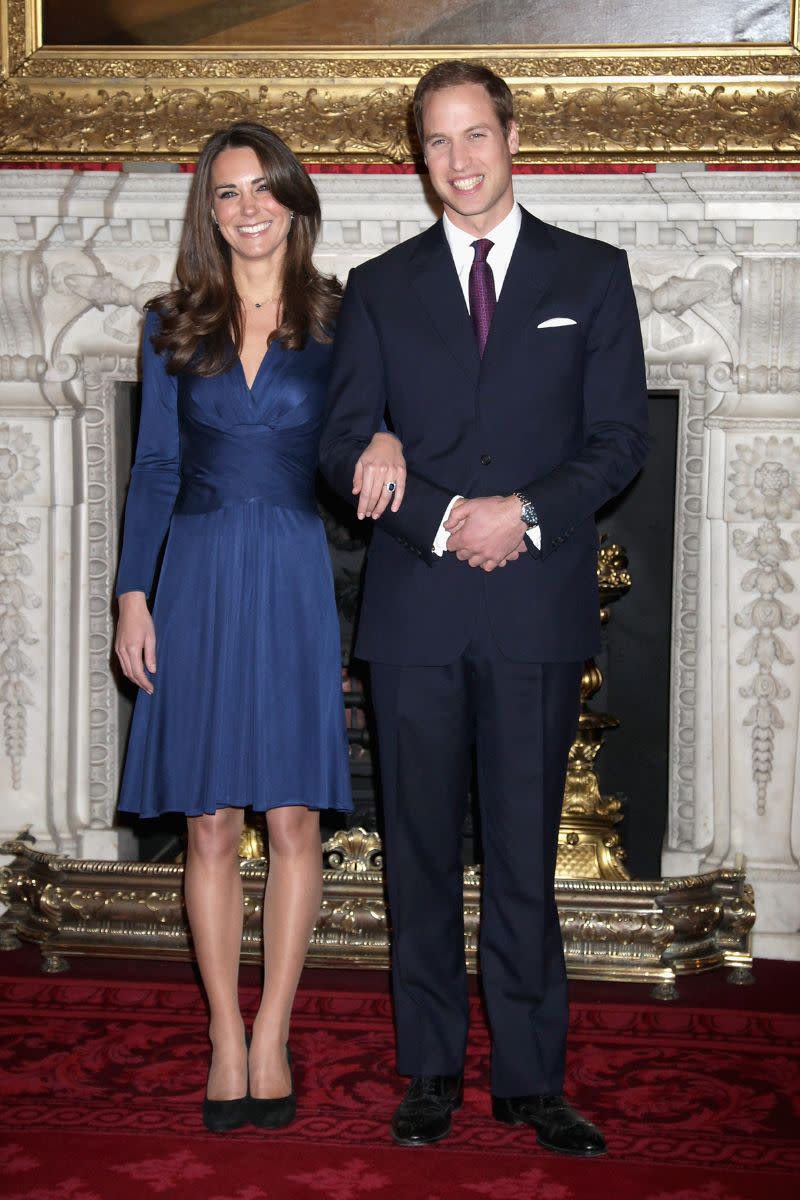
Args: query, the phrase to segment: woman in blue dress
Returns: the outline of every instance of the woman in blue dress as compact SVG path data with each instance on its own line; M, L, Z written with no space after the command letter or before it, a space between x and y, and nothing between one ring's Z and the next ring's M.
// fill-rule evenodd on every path
M320 225L319 196L300 163L277 135L257 124L240 123L212 136L200 156L189 197L175 290L154 302L144 324L142 418L128 498L117 588L119 615L116 650L123 671L140 689L135 708L119 808L146 817L181 811L189 818L184 899L210 1012L211 1059L203 1116L208 1128L225 1131L249 1122L275 1128L291 1121L296 1107L287 1042L293 997L322 898L319 809L351 809L340 661L340 639L326 539L314 499L314 479L340 285L316 271L311 258ZM243 910L238 850L246 806L266 813L270 863L264 905L265 987L247 1048L237 989ZM378 432L355 470L361 516L374 516L402 499L404 467L399 441ZM164 537L167 541L152 619L146 603Z

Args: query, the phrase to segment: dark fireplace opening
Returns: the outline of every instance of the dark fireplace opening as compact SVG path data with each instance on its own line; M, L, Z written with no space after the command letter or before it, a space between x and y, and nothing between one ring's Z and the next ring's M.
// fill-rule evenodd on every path
M651 449L645 468L621 495L598 512L598 530L626 550L632 579L631 590L610 608L610 619L603 629L603 650L597 661L605 681L590 703L593 710L608 713L621 721L618 729L608 732L596 764L602 793L619 795L625 800L621 835L632 877L657 879L661 874L660 861L668 808L670 749L669 710L677 442L679 404L676 392L651 392L649 399Z
M604 675L603 685L591 702L591 709L617 717L621 725L607 734L596 765L602 792L623 797L625 814L621 829L629 870L634 877L651 878L660 876L660 854L666 820L669 773L669 703L673 548L678 412L678 393L654 392L650 394L651 452L645 469L622 495L598 513L598 529L627 552L632 579L631 590L610 608L611 618L603 630L603 649L597 661ZM380 830L380 814L366 665L351 658L363 565L369 530L355 519L351 509L320 482L318 496L331 554L342 638L342 672L355 810L350 816L322 813L321 822L325 839L345 824ZM116 433L120 524L138 421L140 394L138 385L118 385ZM171 859L182 849L185 820L178 816L151 821L119 818L136 831L141 860ZM120 750L124 753L135 689L116 671L119 687ZM470 812L464 829L464 857L467 862L481 860L476 817Z

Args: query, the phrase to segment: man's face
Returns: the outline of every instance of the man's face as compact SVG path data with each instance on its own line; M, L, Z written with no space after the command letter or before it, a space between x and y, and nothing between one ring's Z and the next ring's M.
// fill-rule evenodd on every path
M466 83L433 92L425 99L423 110L423 149L431 181L453 223L467 232L480 236L492 229L510 212L514 202L512 180L512 156L519 147L518 129L513 121L505 134L490 98L482 84Z

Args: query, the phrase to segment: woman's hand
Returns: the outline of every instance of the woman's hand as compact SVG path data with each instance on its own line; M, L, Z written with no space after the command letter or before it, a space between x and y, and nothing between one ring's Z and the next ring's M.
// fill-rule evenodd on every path
M370 516L377 521L391 501L391 512L397 512L402 502L406 479L406 465L400 440L388 432L377 432L356 463L353 482L353 494L359 496L357 515L360 520ZM389 489L388 484L394 484L394 488Z
M118 596L119 616L115 644L115 651L125 676L148 694L152 694L155 688L144 668L151 674L156 673L156 638L154 624L148 608L144 592L132 591Z

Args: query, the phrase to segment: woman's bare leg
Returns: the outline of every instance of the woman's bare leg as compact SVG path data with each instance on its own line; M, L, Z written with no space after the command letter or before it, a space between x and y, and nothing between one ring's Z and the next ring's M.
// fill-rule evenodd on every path
M268 811L269 870L264 903L264 988L259 1009L254 1022L250 1058L250 1089L253 1097L271 1099L288 1095L291 1085L286 1053L292 1004L312 931L319 914L322 892L321 850L318 813L299 806L287 806Z
M214 814L188 818L188 844L184 878L184 894L195 953L210 1008L209 1038L213 1047L207 1090L207 1098L221 1100L238 1099L247 1093L247 1060L238 994L238 979L243 917L243 899L238 852L243 822L243 810L223 807Z

